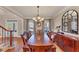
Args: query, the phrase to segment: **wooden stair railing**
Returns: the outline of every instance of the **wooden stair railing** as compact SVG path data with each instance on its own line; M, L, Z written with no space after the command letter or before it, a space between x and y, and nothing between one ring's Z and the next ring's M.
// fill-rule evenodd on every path
M0 26L0 48L4 48L13 47L13 32L15 32L15 30L9 30L2 26Z

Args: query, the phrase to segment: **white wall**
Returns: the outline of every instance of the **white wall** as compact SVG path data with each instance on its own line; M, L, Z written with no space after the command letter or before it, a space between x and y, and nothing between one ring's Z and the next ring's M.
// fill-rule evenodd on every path
M5 21L8 20L17 20L17 24L18 23L16 26L18 27L18 30L16 34L18 37L23 31L23 19L9 11L1 7L0 8L0 25L1 25L5 27Z
M62 25L62 15L68 10L69 10L73 9L77 11L78 13L79 14L79 7L68 7L70 8L66 8L60 11L62 12L58 14L54 19L54 31L57 31L56 26ZM79 24L79 15L78 16L78 26ZM79 32L79 25L78 27L78 34Z
M17 20L18 21L18 25L16 25L18 28L18 34L17 32L18 37L21 33L23 33L25 27L22 25L24 25L23 21L24 22L22 18L7 10L1 7L0 8L0 25L4 26L5 28L5 21L10 19L13 20ZM58 13L57 12L57 16L53 18L52 19L51 24L52 28L51 26L52 30L53 31L57 31L56 26L62 25L62 16L66 11L71 9L75 9L78 13L79 15L79 8L78 10L79 7L68 7L62 10ZM79 18L79 16L77 17ZM79 27L77 28L79 29ZM79 30L77 31L79 32ZM79 23L78 24L79 26ZM78 20L79 20L79 19L78 19Z

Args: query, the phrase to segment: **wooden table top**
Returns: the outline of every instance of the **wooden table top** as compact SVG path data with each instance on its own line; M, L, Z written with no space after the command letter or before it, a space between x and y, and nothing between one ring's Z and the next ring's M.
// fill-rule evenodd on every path
M34 34L32 35L28 41L28 45L32 45L39 46L49 46L53 45L52 41L50 40L46 33L43 33L45 34L41 36L41 35L34 36L36 35Z

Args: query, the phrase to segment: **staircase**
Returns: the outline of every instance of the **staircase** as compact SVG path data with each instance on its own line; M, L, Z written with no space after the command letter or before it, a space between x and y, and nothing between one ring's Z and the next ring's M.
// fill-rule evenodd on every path
M2 26L0 26L0 50L1 52L5 50L6 49L10 49L8 48L14 47L14 46L13 33L16 31L12 30L9 30Z

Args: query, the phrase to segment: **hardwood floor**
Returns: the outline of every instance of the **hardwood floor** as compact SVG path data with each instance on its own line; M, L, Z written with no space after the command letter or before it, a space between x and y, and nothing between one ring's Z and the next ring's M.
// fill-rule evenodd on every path
M63 52L63 51L55 42L54 45L56 48L56 52Z
M0 48L1 49L2 49L2 52L23 52L22 47L23 47L23 43L21 38L14 38L14 44L15 46L14 47L2 48ZM1 39L0 38L0 40L1 40Z

